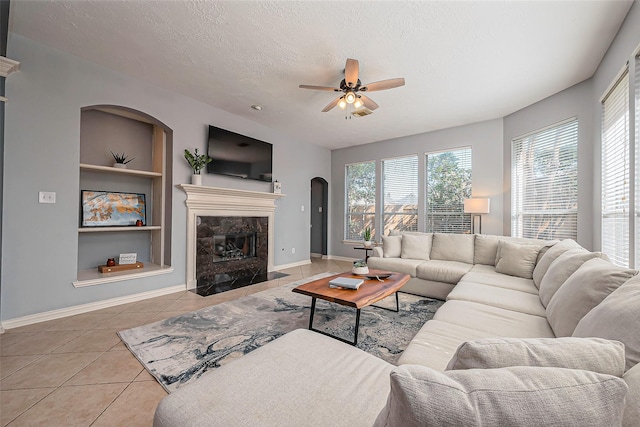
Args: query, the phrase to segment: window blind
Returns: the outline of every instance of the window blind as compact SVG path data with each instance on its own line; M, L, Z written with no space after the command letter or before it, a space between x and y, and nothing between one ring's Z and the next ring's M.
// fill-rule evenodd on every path
M346 218L345 225L345 240L363 240L363 234L366 227L370 227L372 236L375 236L375 226L376 178L375 161L345 165L345 196L346 194L345 211Z
M607 254L613 263L622 266L629 266L629 197L630 193L629 158L629 80L628 71L625 71L602 102L602 208L602 251Z
M578 120L574 118L517 138L512 141L512 181L511 185L512 205L512 236L541 239L577 239L577 196L578 182L577 169L578 161L577 154Z
M383 211L382 219L383 223L383 232L386 236L390 230L418 231L418 156L408 156L399 158L387 159L382 161Z
M426 204L425 209L426 215L425 220L427 232L456 233L470 233L471 225L471 214L464 214L464 200L471 196L471 160L472 148L464 148L450 151L426 154Z
M635 180L634 184L635 188L635 208L634 212L635 222L635 262L633 267L637 269L640 265L640 180L640 55L635 57L635 81L634 85L635 101L635 162L636 166L635 171Z

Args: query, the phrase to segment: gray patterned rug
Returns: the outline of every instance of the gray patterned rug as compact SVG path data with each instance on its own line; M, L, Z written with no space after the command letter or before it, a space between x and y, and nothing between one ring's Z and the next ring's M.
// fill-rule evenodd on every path
M294 283L271 289L143 326L119 332L119 336L129 349L167 391L171 392L198 378L208 370L216 368L261 346L292 330L308 327L311 298L291 291L296 285L328 275L323 274ZM425 322L431 318L443 302L400 292L400 309L398 313L373 307L365 307L361 312L358 347L391 363L395 363L405 347ZM355 309L317 300L313 327L353 341L355 322ZM392 296L376 304L395 309L395 297Z

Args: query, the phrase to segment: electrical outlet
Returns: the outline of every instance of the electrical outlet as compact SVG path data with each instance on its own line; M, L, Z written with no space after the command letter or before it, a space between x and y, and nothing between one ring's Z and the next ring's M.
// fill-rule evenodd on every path
M301 205L301 212L304 212L305 210L305 206L303 205Z
M39 192L39 203L54 204L56 203L56 193L54 192L46 192L43 191Z
M296 250L295 248L292 248L291 251L292 254L295 254Z

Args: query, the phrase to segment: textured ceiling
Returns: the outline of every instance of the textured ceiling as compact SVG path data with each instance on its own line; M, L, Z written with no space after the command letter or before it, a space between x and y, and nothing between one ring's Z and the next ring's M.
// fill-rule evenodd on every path
M104 1L38 1L14 0L11 4L10 31L247 118L306 141L334 149L502 117L592 76L633 1L427 1L415 2L333 1ZM298 84L337 86L342 78L346 58L359 59L362 83L400 77L406 78L406 87L368 94L381 106L370 116L345 120L345 112L337 108L325 114L320 111L335 97L334 93L299 89ZM251 110L252 103L264 106L262 111ZM223 128L225 123L211 123Z

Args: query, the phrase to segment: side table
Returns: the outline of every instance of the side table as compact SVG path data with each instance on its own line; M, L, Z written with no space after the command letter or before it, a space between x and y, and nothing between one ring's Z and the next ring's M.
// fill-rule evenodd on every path
M368 260L369 256L369 251L371 251L373 250L373 246L371 247L354 247L354 249L359 250L364 250L365 252L365 262Z

